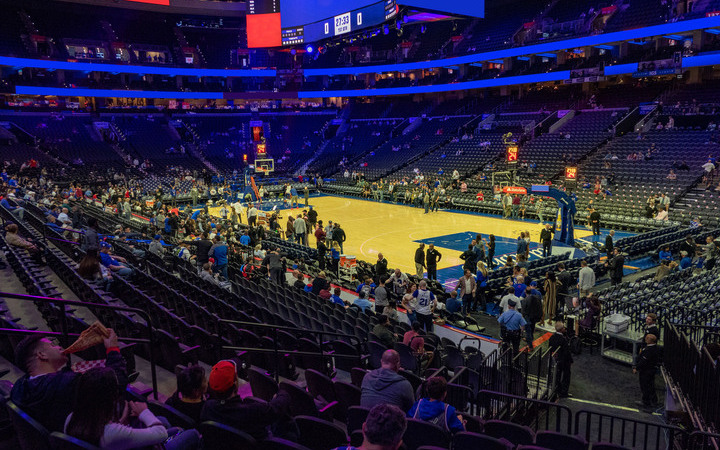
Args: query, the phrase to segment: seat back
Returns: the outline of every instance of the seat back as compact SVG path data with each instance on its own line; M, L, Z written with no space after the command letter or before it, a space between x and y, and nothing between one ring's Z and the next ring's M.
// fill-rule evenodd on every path
M252 366L248 370L248 377L253 396L260 398L266 401L271 401L272 399L278 391L278 385L274 379L267 375L265 371L257 367Z
M510 450L513 446L508 443L496 438L482 434L469 432L458 432L453 437L453 450L475 450L479 449L488 450Z
M534 442L534 435L531 429L528 427L509 422L498 420L488 420L484 426L484 433L495 438L504 438L516 445L532 445Z
M372 340L367 342L369 354L369 365L371 369L376 369L381 367L381 361L382 355L387 349L384 345L376 341Z
M259 448L261 450L312 450L307 447L300 444L289 441L284 439L278 438L269 438L262 441Z
M162 403L150 400L148 403L148 408L157 416L165 417L172 426L179 427L185 429L191 429L196 427L197 425L192 418L170 406Z
M49 431L41 424L31 417L12 402L8 401L6 404L12 420L21 450L34 450L42 448L49 448Z
M98 450L101 448L81 440L59 432L54 432L50 434L49 439L50 445L53 450Z
M351 373L351 383L359 388L361 388L362 382L364 378L368 371L365 369L357 367L353 367Z
M316 417L318 416L318 409L311 395L306 391L294 383L282 381L279 386L279 389L288 393L291 398L290 410L292 416L305 415Z
M334 388L339 405L336 411L336 418L344 422L346 418L348 409L352 406L356 406L360 404L361 394L361 389L350 383L339 381L334 381Z
M400 359L401 367L409 371L413 372L417 372L418 368L418 360L412 350L409 346L402 343L394 343L394 349L399 353Z
M337 400L337 396L334 388L332 379L331 379L322 373L312 369L308 369L304 372L308 390L313 397L322 399L325 402L329 402Z
M314 450L330 450L348 444L348 438L344 430L332 423L318 418L307 416L296 416L295 420L300 433L299 443Z
M232 427L212 421L208 421L199 424L199 430L203 437L203 444L205 448L221 448L225 450L257 449L257 443L253 437L246 433Z
M554 450L588 450L588 442L583 438L579 436L574 436L552 431L538 431L534 442L539 446Z
M348 408L347 419L347 430L349 434L362 429L362 425L365 421L371 409L360 406L353 406Z
M403 437L403 441L408 450L416 450L422 446L427 445L448 448L450 441L450 436L448 432L436 425L420 420L410 418L407 422L407 427Z

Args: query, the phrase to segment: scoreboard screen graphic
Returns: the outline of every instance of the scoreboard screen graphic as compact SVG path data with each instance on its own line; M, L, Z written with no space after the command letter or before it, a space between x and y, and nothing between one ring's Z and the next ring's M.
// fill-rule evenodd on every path
M566 167L565 170L565 179L569 181L576 181L577 179L578 168L576 167Z
M507 147L507 163L510 164L517 164L518 160L518 158L519 150L517 145L511 145Z
M397 16L398 10L396 0L368 1L322 0L248 0L248 46L252 48L286 46L310 43L379 25Z

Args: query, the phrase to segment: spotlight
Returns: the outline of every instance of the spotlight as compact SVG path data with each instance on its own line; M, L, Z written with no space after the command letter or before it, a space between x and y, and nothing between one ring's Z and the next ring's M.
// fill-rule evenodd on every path
M314 51L315 50L313 46L311 45L307 45L305 48L305 49L308 54L312 54Z

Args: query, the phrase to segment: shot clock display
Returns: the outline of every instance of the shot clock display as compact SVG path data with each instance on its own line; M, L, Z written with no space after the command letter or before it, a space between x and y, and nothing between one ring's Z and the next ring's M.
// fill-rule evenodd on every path
M507 163L510 164L517 164L518 162L519 149L517 145L508 145L507 148Z
M577 181L577 176L578 168L574 166L570 166L565 168L565 180L568 181Z

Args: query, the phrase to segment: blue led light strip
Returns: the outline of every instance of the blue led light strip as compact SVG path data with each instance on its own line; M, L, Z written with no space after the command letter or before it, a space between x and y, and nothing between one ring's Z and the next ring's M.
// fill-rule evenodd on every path
M223 92L195 92L173 91L148 91L126 90L97 89L77 88L60 88L27 86L16 86L15 90L16 94L27 95L61 96L66 97L101 97L124 98L146 98L169 99L223 99Z
M276 69L202 69L128 65L101 63L94 63L59 61L9 57L0 56L0 65L22 68L34 68L64 70L87 71L144 74L151 74L175 76L192 76L203 77L207 76L222 77L276 77Z

